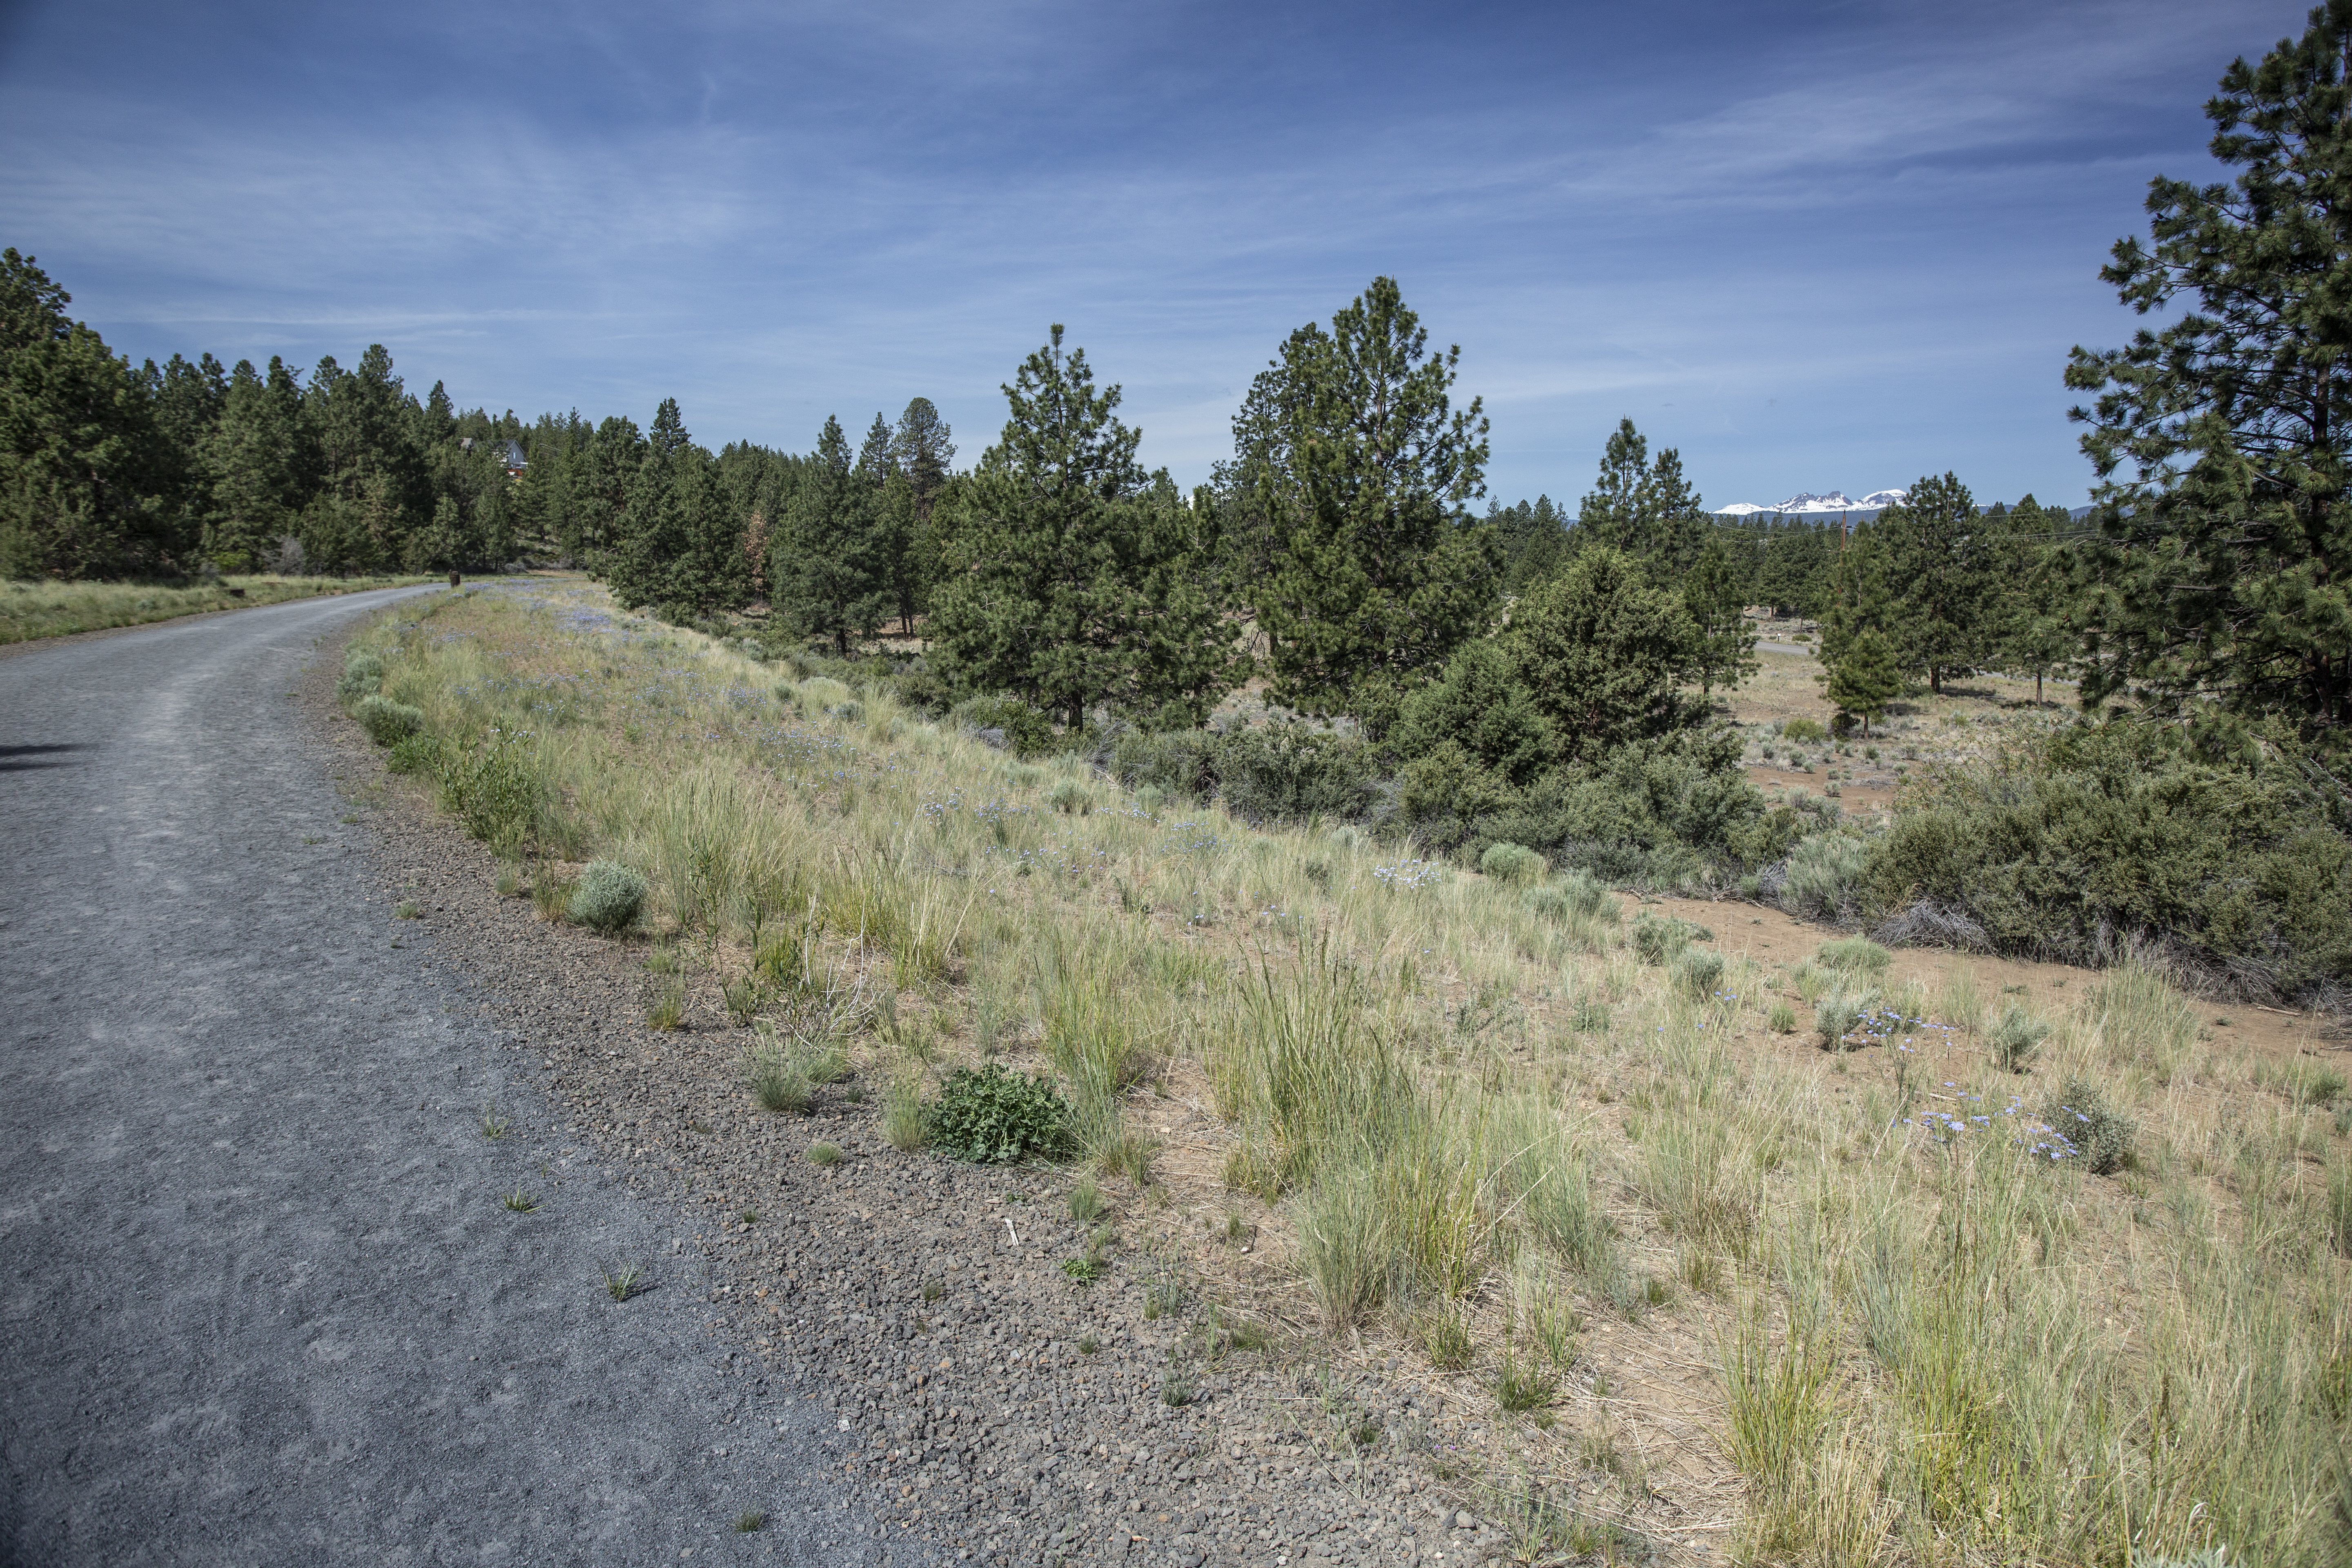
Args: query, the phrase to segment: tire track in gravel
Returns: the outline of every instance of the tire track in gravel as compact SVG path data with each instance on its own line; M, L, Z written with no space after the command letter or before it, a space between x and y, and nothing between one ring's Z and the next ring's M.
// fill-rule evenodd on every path
M315 645L412 590L258 608L30 652L0 663L0 1563L29 1564L775 1562L907 1564L929 1553L878 1536L868 1480L839 1469L841 1435L811 1401L773 1413L756 1443L742 1438L743 1383L708 1329L701 1261L667 1250L674 1215L572 1134L462 976L436 921L393 921L374 835L337 797L318 730L320 667L293 703ZM659 1258L651 1292L617 1305L600 1286L600 1265ZM509 1117L503 1137L484 1136L486 1102ZM509 1212L504 1193L537 1197L532 1212ZM738 1532L745 1510L764 1511L766 1529Z

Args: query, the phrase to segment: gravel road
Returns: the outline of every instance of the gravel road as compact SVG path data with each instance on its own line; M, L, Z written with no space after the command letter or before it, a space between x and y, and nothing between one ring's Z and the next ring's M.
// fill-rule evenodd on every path
M393 920L371 831L338 792L314 717L291 699L314 645L415 589L274 606L42 649L0 662L0 1563L916 1562L928 1554L879 1524L827 1450L835 1424L810 1401L761 1409L758 1441L732 1421L748 1394L698 1305L709 1261L674 1241L675 1214L576 1140L426 922ZM604 1272L624 1263L649 1266L647 1291L615 1303ZM486 1104L509 1124L486 1136Z

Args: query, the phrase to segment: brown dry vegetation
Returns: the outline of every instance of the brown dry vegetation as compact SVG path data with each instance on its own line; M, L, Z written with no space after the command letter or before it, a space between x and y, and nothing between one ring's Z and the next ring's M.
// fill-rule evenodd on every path
M440 601L421 623L380 628L388 696L420 706L445 743L501 737L541 792L535 834L557 856L614 855L647 874L667 942L718 978L751 976L774 931L817 925L825 972L861 998L856 1048L875 1073L929 1089L953 1066L996 1055L1056 1075L1073 1100L1086 1161L1123 1183L1159 1249L1181 1253L1215 1310L1277 1324L1299 1356L1373 1359L1420 1371L1443 1414L1419 1438L1433 1470L1483 1491L1538 1561L1644 1539L1674 1558L1813 1563L2132 1562L2223 1546L2232 1561L2318 1564L2345 1552L2341 1436L2352 1405L2352 1192L2341 1041L2313 1017L2192 1002L2146 971L2091 972L1937 952L1820 953L1830 933L1743 902L1550 900L1354 835L1259 830L1181 802L1150 808L1072 761L1026 766L825 679L793 683L699 637L616 618L590 584L545 583ZM1922 768L1975 744L1984 719L2028 720L1997 686L1898 715L1881 758ZM2136 1125L2110 1173L2052 1156L2047 1111L2087 1090ZM1738 720L1825 715L1804 660L1770 653ZM2049 1033L2020 1073L1996 1062L1989 1041L2009 1011ZM1868 994L1891 1021L1822 1049L1815 1022ZM1708 928L1660 942L1644 963L1628 932L1664 916Z

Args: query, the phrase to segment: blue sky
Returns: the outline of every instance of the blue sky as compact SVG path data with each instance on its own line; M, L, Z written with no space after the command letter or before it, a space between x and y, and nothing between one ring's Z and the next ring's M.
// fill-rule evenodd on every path
M2088 482L2060 374L2071 343L2117 344L2136 324L2095 275L2115 238L2138 230L2150 174L2213 179L2201 107L2225 63L2301 30L2304 3L1684 4L1556 5L903 4L890 8L741 5L212 5L0 2L0 242L34 253L118 351L347 362L382 340L418 392L440 378L461 405L649 416L676 395L697 437L807 448L828 411L856 430L919 393L940 405L969 462L1003 419L998 384L1062 321L1144 432L1143 458L1202 480L1249 379L1293 327L1331 315L1378 273L1391 273L1492 416L1491 494L1580 496L1619 416L1679 449L1710 506L1840 487L1853 494L1951 468L1981 498L2079 501Z

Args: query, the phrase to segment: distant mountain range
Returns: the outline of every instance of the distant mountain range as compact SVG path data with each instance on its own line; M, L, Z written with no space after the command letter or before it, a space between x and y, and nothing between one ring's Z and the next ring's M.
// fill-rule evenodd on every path
M1874 515L1886 508L1903 503L1908 492L1901 489L1874 490L1857 500L1836 489L1826 493L1801 492L1774 506L1740 502L1715 510L1712 515L1729 518L1774 517L1829 514ZM2068 508L2068 515L2077 522L2088 517L2094 509L2086 505ZM1990 510L1990 507L1979 505L1979 511Z
M1768 506L1740 501L1717 510L1715 515L1738 517L1759 515L1791 515L1833 513L1874 512L1903 502L1907 492L1900 489L1875 489L1857 501L1838 489L1824 493L1802 492L1778 504Z

